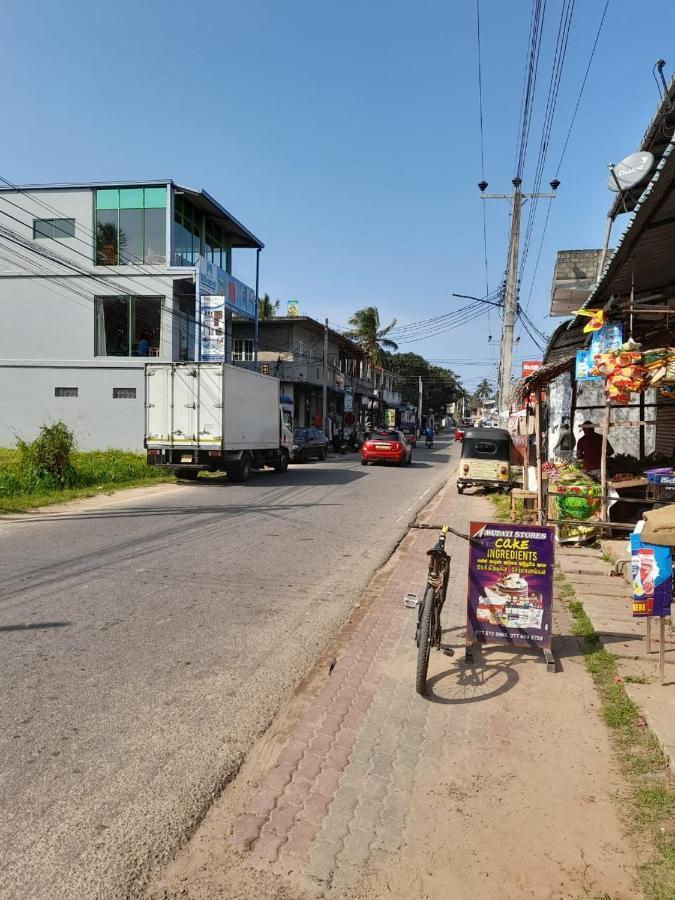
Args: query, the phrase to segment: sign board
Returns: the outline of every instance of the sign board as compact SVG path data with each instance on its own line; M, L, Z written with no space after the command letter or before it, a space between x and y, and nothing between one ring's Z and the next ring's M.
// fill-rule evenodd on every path
M542 360L531 360L522 362L521 377L525 378L531 375L535 372L542 367Z
M353 393L345 393L344 400L344 413L351 412L353 409Z
M632 579L633 598L632 609L633 617L645 617L649 616L668 617L671 613L672 589L672 556L670 547L647 544L642 542L640 534L634 532L630 536Z
M467 622L467 643L503 643L541 648L550 648L554 563L554 530L548 527L494 523L470 522L469 535L480 540L480 545L470 544Z
M293 300L289 300L287 304L287 316L292 317L296 317L300 315L299 303Z
M225 298L228 306L235 312L248 318L256 319L257 307L254 290L205 258L199 255L197 262L198 288L198 295L200 299L205 296L220 296Z
M200 357L201 361L223 362L225 358L225 343L226 327L225 296L210 295L200 297Z
M582 350L577 350L576 354L575 369L575 377L576 381L595 381L602 380L602 376L593 376L588 373L593 365L593 358L590 347Z
M385 412L385 417L386 423L389 428L394 428L396 423L396 410L388 408Z
M522 361L521 378L526 378L533 374L542 367L543 363L539 360L531 360L527 361ZM525 401L525 405L533 406L536 402L536 393L530 393ZM520 408L525 408L525 406Z

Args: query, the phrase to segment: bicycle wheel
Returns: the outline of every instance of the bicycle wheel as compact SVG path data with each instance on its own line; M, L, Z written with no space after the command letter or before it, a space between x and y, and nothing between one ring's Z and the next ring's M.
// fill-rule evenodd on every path
M417 665L416 672L416 692L421 695L425 695L427 674L432 638L432 631L434 618L435 594L432 587L428 586L425 592L422 611L419 624Z

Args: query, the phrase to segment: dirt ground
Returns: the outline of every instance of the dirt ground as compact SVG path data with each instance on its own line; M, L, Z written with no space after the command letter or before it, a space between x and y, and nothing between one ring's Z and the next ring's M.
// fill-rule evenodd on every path
M403 608L398 591L391 607L391 627L398 638L378 654L375 671L388 700L379 711L377 692L361 728L363 732L377 724L383 734L396 718L396 697L404 695L407 709L423 716L417 753L407 769L392 768L396 806L380 807L366 821L367 805L356 799L346 834L331 852L326 829L327 818L302 859L281 851L271 860L235 849L231 835L238 816L248 808L293 730L311 715L312 702L329 681L328 664L358 638L366 620L359 609L338 644L328 649L312 677L301 688L248 759L236 780L227 787L187 846L153 882L147 900L210 900L222 897L231 900L304 900L322 896L341 900L447 900L451 898L611 898L617 900L640 897L635 878L638 854L621 817L622 784L605 729L597 714L598 700L562 606L554 614L558 673L550 674L539 655L511 648L485 648L472 666L466 666L460 651L465 620L461 602L444 612L447 640L459 648L454 658L432 653L428 698L414 697L415 646L411 638L412 614ZM428 536L410 535L369 589L364 607L386 601L386 585L392 580L398 586L407 571L411 585L424 569ZM485 500L468 497L462 507L464 521L490 518L491 511ZM388 848L378 839L394 807L400 816L400 840ZM465 591L466 547L459 543L453 549L457 596ZM344 806L352 758L327 809ZM454 499L443 493L426 513L428 520L438 518ZM331 854L324 877L317 877L317 858Z

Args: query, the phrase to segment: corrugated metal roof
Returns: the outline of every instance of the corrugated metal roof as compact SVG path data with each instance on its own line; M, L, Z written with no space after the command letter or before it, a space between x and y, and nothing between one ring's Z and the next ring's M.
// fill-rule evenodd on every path
M603 307L612 294L629 294L633 278L637 292L658 290L675 281L675 254L671 251L675 243L675 194L672 189L675 178L675 133L637 205L632 218L607 262L601 278L584 304L584 308Z

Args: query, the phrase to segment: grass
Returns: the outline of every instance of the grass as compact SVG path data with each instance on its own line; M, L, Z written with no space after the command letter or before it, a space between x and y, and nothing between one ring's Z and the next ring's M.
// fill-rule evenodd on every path
M509 494L491 493L489 497L490 502L495 506L497 521L502 522L510 521L510 505L511 499Z
M18 512L37 507L89 496L121 488L145 485L174 480L173 474L168 471L147 466L145 455L116 450L83 452L74 451L71 458L73 469L72 485L65 487L52 480L37 477L21 465L21 454L17 449L0 449L0 512Z
M622 809L631 830L650 850L649 859L638 867L643 894L651 900L671 900L675 895L675 779L655 736L646 725L637 707L628 695L618 673L616 656L605 649L582 605L575 597L573 589L561 574L556 573L556 594L568 608L573 620L573 631L579 638L586 666L593 679L601 701L601 715L609 730L616 757L627 784L627 802Z

